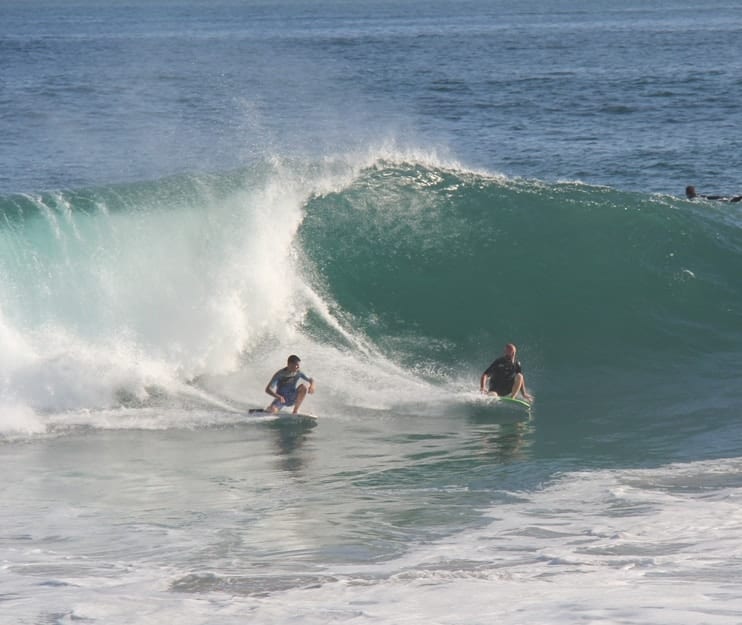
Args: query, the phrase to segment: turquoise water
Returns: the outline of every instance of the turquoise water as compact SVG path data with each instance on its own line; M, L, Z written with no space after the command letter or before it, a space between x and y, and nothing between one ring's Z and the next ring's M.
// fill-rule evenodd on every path
M0 457L3 474L0 605L14 623L307 623L738 622L739 568L742 322L741 205L682 198L686 183L705 193L738 193L739 8L671 1L615 7L593 3L296 2L9 3L0 20L0 129L6 144L0 154ZM248 408L267 405L264 384L292 352L318 383L303 409L320 416L316 426L245 416ZM535 403L530 415L487 404L476 391L480 374L508 341L515 341Z

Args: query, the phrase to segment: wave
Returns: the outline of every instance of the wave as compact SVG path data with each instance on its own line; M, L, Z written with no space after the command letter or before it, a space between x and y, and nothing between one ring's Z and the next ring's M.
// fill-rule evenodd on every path
M352 317L352 324L407 364L423 361L456 369L484 360L510 339L521 343L546 366L577 357L586 366L630 366L638 360L665 353L658 363L662 367L685 354L695 359L700 351L724 351L740 332L740 221L711 208L669 198L570 183L550 185L531 181L517 181L422 166L380 163L361 174L347 189L310 200L300 234L303 248L315 264L339 310Z
M739 374L742 255L738 208L578 184L517 180L421 158L378 158L365 162L298 163L275 160L223 174L182 176L148 183L0 198L0 333L5 349L0 359L3 412L32 429L37 425L24 415L98 409L172 395L187 403L264 402L261 387L289 352L299 352L326 382L322 408L344 400L344 405L385 408L411 395L437 401L451 391L466 391L506 341L518 342L532 387L564 398L604 383L614 394L635 393L643 387L681 387L690 397L720 387Z

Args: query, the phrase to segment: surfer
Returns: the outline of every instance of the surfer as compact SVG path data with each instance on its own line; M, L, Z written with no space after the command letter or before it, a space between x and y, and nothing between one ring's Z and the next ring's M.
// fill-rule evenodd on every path
M274 401L266 408L266 412L277 413L284 407L293 407L293 414L297 414L307 392L313 394L315 389L314 380L300 371L300 358L296 355L290 355L287 360L287 366L281 369L274 374L265 389L266 393L274 397ZM309 386L300 383L302 380L308 382Z
M731 197L715 195L698 195L694 186L688 185L690 186L686 186L685 192L688 199L693 199L698 198L723 201L736 202L742 201L742 195L735 196Z
M480 390L484 393L493 393L499 396L509 396L515 399L520 392L526 400L532 401L532 396L527 392L520 362L516 358L517 347L509 342L505 347L503 356L496 359L483 373L480 380Z

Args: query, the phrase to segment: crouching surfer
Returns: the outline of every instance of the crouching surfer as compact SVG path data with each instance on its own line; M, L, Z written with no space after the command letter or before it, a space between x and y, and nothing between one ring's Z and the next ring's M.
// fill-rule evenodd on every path
M532 402L533 398L526 390L525 381L520 362L516 360L517 347L509 342L505 347L503 356L496 359L483 373L480 380L480 390L484 393L493 393L499 396L516 398L520 393L527 401Z
M313 394L315 389L314 380L300 371L300 358L295 355L289 355L287 362L287 366L281 369L274 374L266 387L264 391L275 399L266 409L266 412L277 413L283 408L293 406L293 414L297 414L307 393ZM310 385L299 384L304 380Z

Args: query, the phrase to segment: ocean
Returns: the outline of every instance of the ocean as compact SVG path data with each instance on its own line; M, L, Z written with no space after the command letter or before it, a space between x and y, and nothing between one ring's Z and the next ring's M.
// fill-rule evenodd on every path
M166 625L317 624L411 625L740 624L742 613L742 203L685 198L684 188L730 197L742 193L742 5L726 0L589 1L297 0L6 0L0 7L0 362L0 624L5 625ZM317 423L250 416L247 410L269 404L264 385L294 352L317 385L302 407ZM478 392L481 373L513 341L535 404L529 414L490 404Z

